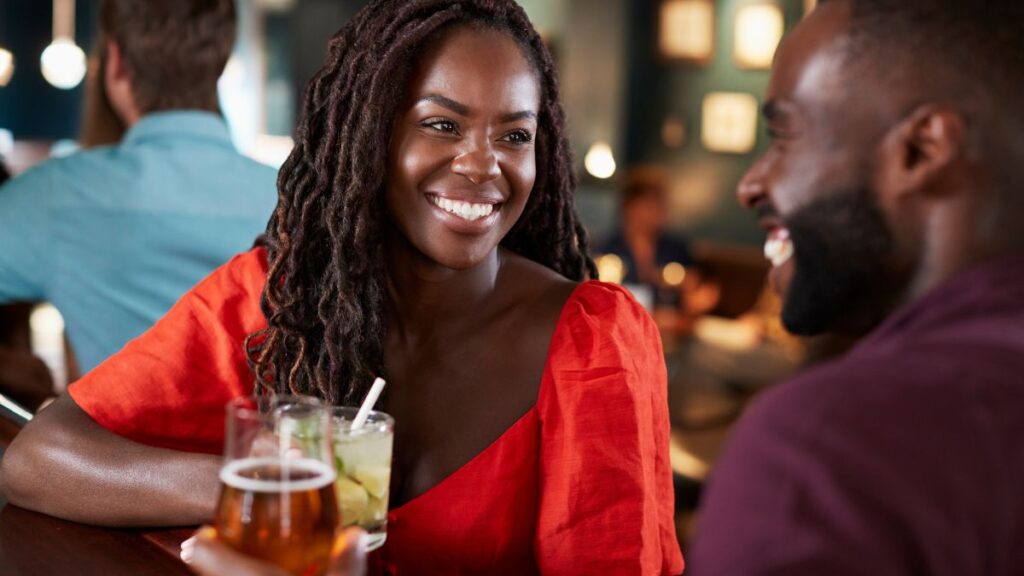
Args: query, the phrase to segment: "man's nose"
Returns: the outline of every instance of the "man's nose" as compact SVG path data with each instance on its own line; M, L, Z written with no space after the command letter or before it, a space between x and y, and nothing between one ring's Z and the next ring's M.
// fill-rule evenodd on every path
M768 189L764 176L765 169L760 159L755 164L748 169L738 184L736 192L738 201L745 208L752 209L767 199Z

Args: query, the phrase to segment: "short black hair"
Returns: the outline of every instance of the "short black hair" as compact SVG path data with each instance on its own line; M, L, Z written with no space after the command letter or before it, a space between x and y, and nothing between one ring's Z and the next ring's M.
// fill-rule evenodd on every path
M1019 104L1024 93L1024 0L846 0L851 8L850 29L847 36L847 52L852 63L870 55L872 63L880 64L873 73L887 77L915 75L929 80L922 85L934 97L966 98L972 95L985 96L1000 114L1024 115ZM837 0L820 0L819 5L832 4Z
M1024 161L1024 106L1020 105L1024 97L1024 0L820 0L819 5L847 2L850 9L850 22L843 46L848 65L854 72L853 79L873 77L887 83L908 87L909 108L928 103L944 104L958 110L969 125L968 145L973 157L981 160L994 172L991 184L1001 188L1002 204L1010 203L1024 210Z

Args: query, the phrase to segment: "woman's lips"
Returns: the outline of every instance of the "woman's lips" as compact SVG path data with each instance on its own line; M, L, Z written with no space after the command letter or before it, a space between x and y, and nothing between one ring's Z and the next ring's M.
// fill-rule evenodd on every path
M475 198L471 201L467 199L447 197L432 193L426 195L433 212L443 225L456 234L474 236L489 233L498 223L504 203Z
M488 203L476 203L450 199L434 195L429 195L428 197L431 203L448 213L467 221L472 222L491 215L497 208L496 204Z

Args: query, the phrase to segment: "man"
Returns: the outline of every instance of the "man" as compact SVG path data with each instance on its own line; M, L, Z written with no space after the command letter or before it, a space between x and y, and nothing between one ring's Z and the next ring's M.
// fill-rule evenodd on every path
M101 8L102 80L110 106L128 129L119 145L94 149L41 165L0 187L0 302L49 300L61 311L83 372L90 370L160 318L182 293L235 253L249 248L264 228L276 201L274 170L240 156L232 144L218 105L216 85L234 45L236 17L232 0L107 0Z
M757 212L768 233L766 253L773 262L772 282L784 296L783 319L789 329L805 335L830 330L869 333L846 357L817 368L765 394L744 417L714 473L704 504L689 567L693 575L1018 574L1024 565L1024 498L1024 168L1024 49L1024 4L1017 0L827 0L783 43L778 54L763 110L774 142L738 186L741 203Z

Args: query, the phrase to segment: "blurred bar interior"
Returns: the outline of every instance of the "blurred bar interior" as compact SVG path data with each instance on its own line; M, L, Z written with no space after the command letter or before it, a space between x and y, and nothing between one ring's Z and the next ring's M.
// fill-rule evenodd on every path
M729 427L751 396L806 361L808 345L784 335L773 315L778 306L764 292L763 233L735 200L734 189L743 172L768 143L759 122L759 105L776 45L784 31L795 25L814 5L807 0L519 0L554 51L560 70L564 102L580 175L578 209L598 248L618 230L625 176L638 168L657 174L666 191L667 232L688 239L704 288L713 287L701 308L686 323L662 323L669 370L677 493L682 539L688 534L699 488ZM100 0L0 0L0 156L14 175L51 156L73 153L86 129L86 56L95 40ZM239 0L239 41L220 83L221 104L238 148L255 159L277 167L287 157L303 86L322 63L326 39L364 4L358 0ZM32 346L53 370L58 387L68 382L60 315L51 307L38 307L32 315ZM653 294L638 287L638 298L657 308L660 290L678 288L687 276L686 263L665 263ZM623 280L630 271L619 257L599 258L603 279Z

